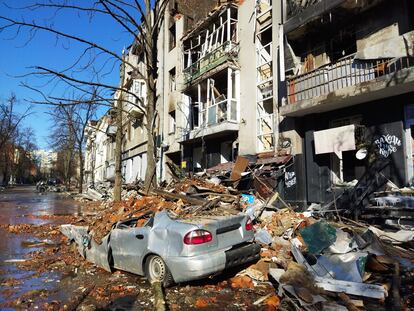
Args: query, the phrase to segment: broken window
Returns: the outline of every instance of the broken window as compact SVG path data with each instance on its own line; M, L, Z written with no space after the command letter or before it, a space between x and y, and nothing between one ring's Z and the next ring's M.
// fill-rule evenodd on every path
M257 134L257 148L258 152L264 152L273 150L274 146L274 135L273 130L274 126L273 91L273 62L272 39L272 24L266 21L270 18L263 15L263 13L257 16L256 46L256 66L257 70L256 75L256 83L257 87L256 100ZM271 3L266 3L266 1L260 1L260 8L268 8Z
M175 49L176 43L176 27L175 22L170 26L169 31L169 48L170 52L174 47Z
M269 99L258 103L257 108L257 113L258 117L257 122L258 149L259 152L269 151L273 150L274 144L274 140L273 125L274 121L273 108L273 99Z
M201 145L200 147L193 148L193 168L195 172L197 172L201 170L203 166L202 164L203 160L203 153Z
M176 89L176 71L175 67L169 71L169 88L170 92L174 92Z
M149 226L147 227L152 227L154 218L153 219L154 214L152 212L148 212L143 215L144 216L131 218L121 221L118 222L114 225L116 229L127 229L131 228Z
M175 110L170 112L169 113L169 134L175 133L176 129L176 114Z
M132 89L134 94L135 94L143 100L144 100L146 94L145 93L145 81L143 80L138 79L134 79L133 82L133 87Z
M202 108L202 104L198 102L194 102L192 105L192 128L198 128L203 123L200 123L200 113Z
M206 26L199 29L193 30L193 34L183 42L184 49L183 53L184 61L184 72L186 82L190 82L202 74L216 67L229 59L233 58L237 53L237 44L238 40L237 27L237 7L230 6L222 9L210 17L209 23L205 23Z
M134 94L129 94L127 95L127 99L128 103L134 107L141 106L139 107L144 107L145 98L146 94L146 88L145 81L140 79L134 79L130 91L130 92Z
M237 122L238 118L238 104L239 100L238 96L239 90L239 76L238 71L228 68L201 82L191 89L188 95L192 98L192 107L191 111L192 115L192 122L193 128L214 125L223 122L230 121Z

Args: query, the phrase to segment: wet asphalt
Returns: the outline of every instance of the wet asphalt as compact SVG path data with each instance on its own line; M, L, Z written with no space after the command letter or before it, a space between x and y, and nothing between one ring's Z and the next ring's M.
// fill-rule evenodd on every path
M58 273L48 273L40 275L35 274L35 272L21 269L14 263L18 261L24 260L26 255L30 252L41 250L43 248L31 247L25 247L24 241L34 241L38 240L31 234L17 234L9 233L0 227L0 275L2 282L2 291L0 294L0 305L13 299L24 293L37 290L52 289L60 282ZM75 215L80 212L81 206L76 202L57 193L38 194L34 186L18 186L0 192L0 225L19 224L33 224L37 225L48 224L58 224L60 220L52 219L43 219L35 218L32 216L51 215ZM11 286L4 281L10 279L16 279L19 284ZM13 295L5 295L4 293L13 290Z

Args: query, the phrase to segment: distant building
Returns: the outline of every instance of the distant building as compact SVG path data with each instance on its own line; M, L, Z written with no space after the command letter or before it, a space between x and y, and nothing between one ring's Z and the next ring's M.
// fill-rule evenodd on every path
M113 128L112 122L113 118L112 115L112 111L110 111L97 121L94 120L89 122L85 132L86 141L85 152L85 163L84 167L85 171L85 181L87 185L94 185L108 181L113 181L115 176L115 170L114 153L115 147L112 126Z
M38 164L40 175L44 177L51 177L51 175L54 169L56 161L57 161L57 153L49 150L40 149L33 152L34 157L35 157Z

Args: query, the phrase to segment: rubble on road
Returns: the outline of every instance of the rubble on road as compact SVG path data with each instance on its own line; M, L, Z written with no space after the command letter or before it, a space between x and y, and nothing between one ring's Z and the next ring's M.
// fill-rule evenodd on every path
M121 202L112 202L110 196L113 190L107 185L89 189L77 199L89 201L87 211L67 222L81 226L87 226L96 243L100 244L115 222L165 210L182 219L215 215L231 215L241 213L249 215L254 224L256 241L261 247L260 260L222 282L217 281L212 285L203 285L201 291L210 292L243 291L256 294L250 300L250 306L264 307L270 310L276 310L282 306L297 310L337 310L346 309L357 310L377 308L386 309L392 305L409 306L413 302L414 232L408 221L397 230L389 231L385 227L367 223L368 217L361 217L362 221L348 220L349 213L333 212L333 203L326 206L313 206L305 212L298 211L284 201L276 190L277 180L284 177L284 171L292 157L260 158L251 163L244 158L236 162L218 166L191 177L187 177L174 167L175 181L145 193L141 183L124 186ZM58 269L63 265L91 268L91 264L81 261L73 256L73 250L63 237L61 244L52 246L40 252L36 251L29 254L32 260L18 263L24 265L39 263L36 269ZM387 210L389 216L396 206L410 212L414 189L393 189L372 194L368 201L373 205L364 209ZM196 297L180 297L182 303L197 308L203 308L209 305L218 306L220 301L214 297L201 295ZM12 233L29 232L33 229L30 225L11 225L4 228ZM98 286L91 291L90 296L100 297L102 289ZM177 294L172 288L166 295L166 302ZM49 260L54 251L62 254L59 259ZM168 305L173 310L181 310L179 303ZM120 288L112 286L111 291L120 292ZM190 290L186 286L180 289L184 293ZM358 187L354 183L348 187ZM144 225L137 221L137 226Z

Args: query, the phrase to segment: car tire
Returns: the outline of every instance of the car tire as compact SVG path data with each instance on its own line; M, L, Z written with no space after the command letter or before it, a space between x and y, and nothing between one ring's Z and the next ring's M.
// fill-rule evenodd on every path
M168 287L174 284L174 281L171 273L168 267L164 261L160 256L154 255L150 255L147 259L145 263L145 274L148 280L152 283L157 281L162 283L164 287Z

